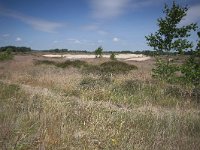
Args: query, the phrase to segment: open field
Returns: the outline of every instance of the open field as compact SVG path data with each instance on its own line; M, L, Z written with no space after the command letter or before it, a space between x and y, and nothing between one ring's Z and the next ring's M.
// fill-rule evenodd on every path
M153 57L144 61L135 61L131 60L132 56L121 58L117 58L127 64L116 61L110 62L110 59L105 57L100 59L88 58L80 56L75 56L81 61L69 61L67 57L55 58L42 57L43 53L36 54L16 55L13 60L4 61L0 62L0 149L6 150L11 149L24 150L28 149L51 150L80 150L87 149L130 150L134 149L139 150L189 150L187 149L195 150L200 149L200 112L198 98L193 87L166 83L151 78L151 70L154 66L155 61ZM147 58L142 56L138 58Z

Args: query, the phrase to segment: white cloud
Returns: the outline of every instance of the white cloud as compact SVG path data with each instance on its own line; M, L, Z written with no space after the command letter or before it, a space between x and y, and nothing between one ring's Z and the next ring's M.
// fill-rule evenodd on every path
M1 9L0 12L0 14L6 16L17 19L33 27L34 29L39 30L45 32L56 32L57 29L65 25L63 25L63 24L55 22L44 20L39 18L35 18L30 16L27 16L23 14L6 9Z
M76 44L81 44L81 41L77 39L69 38L71 39L67 39L67 41L71 41L69 42Z
M181 25L187 25L191 23L193 23L200 22L200 5L198 5L190 7L187 13L187 16L181 21Z
M97 43L103 43L105 41L101 40L98 40Z
M18 42L21 41L23 40L19 37L18 37L14 40Z
M131 0L90 0L93 11L93 15L94 17L103 19L115 17L121 15L124 11L124 10L128 5Z
M115 37L113 38L113 42L119 42L121 40L119 38Z

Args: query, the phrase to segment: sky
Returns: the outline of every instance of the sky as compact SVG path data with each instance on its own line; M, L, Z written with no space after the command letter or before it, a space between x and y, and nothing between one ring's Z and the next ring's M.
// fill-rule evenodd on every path
M158 29L156 20L163 16L163 11L164 4L172 5L173 0L0 0L0 47L9 45L30 47L35 50L56 49L54 48L76 50L87 50L91 51L95 50L98 46L102 46L104 50L118 51L129 50L130 51L153 49L147 45L145 37L151 33L153 33ZM176 2L182 6L188 5L189 9L188 14L181 23L181 25L186 25L192 23L197 23L200 28L200 0L176 0ZM196 42L197 38L193 32L191 40Z

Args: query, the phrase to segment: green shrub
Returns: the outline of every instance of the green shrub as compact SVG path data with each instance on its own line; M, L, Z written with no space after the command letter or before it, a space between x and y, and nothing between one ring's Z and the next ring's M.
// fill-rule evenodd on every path
M158 79L160 80L171 81L175 79L175 74L178 70L179 72L179 70L178 66L174 64L169 62L169 61L167 62L160 59L157 59L156 62L155 67L156 65L156 67L152 69L153 74L152 75L153 77Z
M8 60L13 58L13 56L10 50L9 49L4 52L0 52L0 61Z
M138 68L134 65L131 65L124 62L116 61L111 61L103 63L100 65L101 71L101 72L106 73L111 73L115 74L126 73L131 70L137 69Z
M87 66L87 63L84 61L78 60L70 61L72 60L67 60L67 61L59 63L56 63L56 66L59 67L64 68L72 66L72 67L79 68L86 66Z
M98 47L95 51L96 58L101 58L102 56L103 49L100 45L100 47Z
M86 66L88 65L85 61L77 60L73 60L75 61L68 60L64 62L58 62L47 60L38 60L34 63L37 65L45 64L46 65L54 65L58 67L65 68L69 67L72 66L70 67L81 68L82 66Z
M182 75L183 79L182 81L184 81L186 83L191 83L195 85L200 85L200 57L196 57L196 58L192 56L193 57L191 57L187 60L185 64L182 65L181 70L181 71L183 75L183 77Z
M116 60L116 55L113 53L111 53L110 58L112 60Z

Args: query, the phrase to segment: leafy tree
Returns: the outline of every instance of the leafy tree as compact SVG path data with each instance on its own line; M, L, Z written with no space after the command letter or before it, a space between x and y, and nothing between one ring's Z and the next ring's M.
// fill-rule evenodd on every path
M189 33L193 30L194 32L197 28L197 24L192 23L188 25L180 27L180 23L182 19L186 16L188 8L186 7L182 7L180 6L174 2L171 8L169 8L169 6L165 4L163 12L166 16L164 18L160 18L157 20L159 28L157 32L154 33L156 34L151 34L148 36L146 36L146 40L148 41L148 45L154 48L155 50L163 52L169 52L176 51L180 53L181 53L185 50L186 51L191 48L193 47L192 42L190 42L186 39L192 34Z
M196 31L197 27L197 24L193 23L190 24L185 26L180 26L180 22L187 14L188 7L182 7L177 4L174 1L173 4L171 8L166 4L165 4L163 12L166 16L164 18L160 18L157 20L159 29L158 30L158 31L153 34L152 33L148 36L145 37L147 41L147 44L152 47L159 53L167 53L168 57L170 53L175 52L184 53L182 52L187 51L193 47L193 46L192 42L188 41L187 38L191 35L191 31ZM167 80L173 76L178 69L174 64L173 66L173 62L167 57L168 59L164 61L158 60L156 63L156 68L154 68L153 73L157 75L155 76L165 76Z
M191 83L197 86L197 85L200 86L200 32L196 33L198 34L198 38L199 38L195 51L193 51L193 53L182 67L181 69L181 73L182 71L184 81L188 83Z
M103 49L100 45L100 47L98 47L95 51L96 58L101 58L102 56Z

